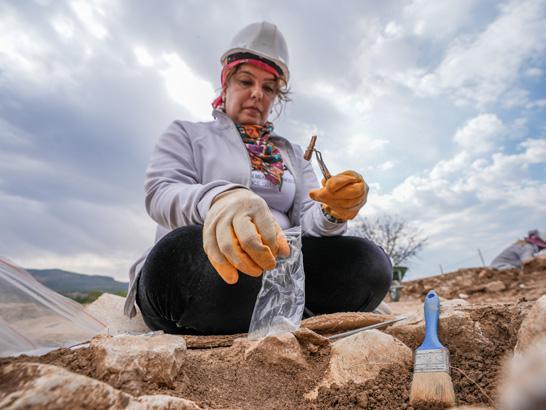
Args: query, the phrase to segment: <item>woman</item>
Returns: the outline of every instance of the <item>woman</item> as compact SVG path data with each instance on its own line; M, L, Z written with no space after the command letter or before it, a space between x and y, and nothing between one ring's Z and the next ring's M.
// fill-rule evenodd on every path
M124 312L130 316L135 314L135 301L150 329L182 334L215 334L247 331L264 270L274 268L277 258L287 256L290 250L281 230L300 225L303 232L302 249L306 283L306 307L315 314L342 311L371 311L380 303L390 286L391 266L388 258L380 248L365 239L341 236L346 230L346 221L355 217L366 201L368 188L361 176L353 171L346 171L325 181L320 188L310 163L304 160L302 149L274 133L272 124L268 120L274 103L286 99L289 76L287 47L284 38L275 25L265 22L248 25L234 39L230 48L222 57L221 94L213 103L214 121L203 123L175 121L159 139L148 166L145 183L147 212L158 223L155 246L130 269L131 285Z
M528 232L528 236L523 239L517 241L505 249L498 255L493 260L490 265L493 269L502 270L520 268L522 267L524 263L540 252L546 249L546 229L541 231L535 229Z

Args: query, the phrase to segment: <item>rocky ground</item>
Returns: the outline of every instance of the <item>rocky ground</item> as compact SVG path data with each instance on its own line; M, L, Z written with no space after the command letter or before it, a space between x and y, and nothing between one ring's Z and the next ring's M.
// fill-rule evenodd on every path
M116 312L122 301L104 296L88 308L97 316L107 311L112 316L110 334L97 337L80 349L60 349L39 357L0 358L0 409L42 408L217 409L318 409L341 408L386 409L443 408L435 402L412 407L408 402L412 379L413 352L423 339L424 331L422 300L429 289L434 288L441 297L440 338L450 351L451 376L459 408L546 409L546 259L535 259L522 269L499 272L483 268L461 270L443 275L405 283L400 302L390 304L393 316L367 313L344 313L308 318L297 333L250 341L244 335L199 337L156 334L135 336L113 331L122 327L123 321ZM402 313L408 318L383 329L364 332L334 341L327 337L337 333L389 319ZM136 331L141 325L133 321L126 329Z

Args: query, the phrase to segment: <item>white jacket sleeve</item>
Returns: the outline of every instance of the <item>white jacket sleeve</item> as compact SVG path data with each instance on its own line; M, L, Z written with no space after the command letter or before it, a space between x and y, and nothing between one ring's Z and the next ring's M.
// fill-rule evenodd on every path
M304 192L300 217L303 234L307 236L321 237L322 236L336 236L343 235L347 229L347 223L340 223L330 222L324 215L321 208L322 204L313 200L309 197L309 191L321 187L312 166L311 161L307 161L303 159L303 152L300 146L294 145L296 156L300 161L300 165L302 170Z
M194 156L190 138L181 124L174 121L160 137L153 151L145 176L145 203L147 211L151 218L159 224L170 229L174 229L183 226L197 224L202 225L212 201L216 195L227 190L239 187L247 188L243 185L236 184L223 180L216 180L205 184L201 183L197 168L194 163Z
M528 243L525 244L525 245L521 247L520 256L521 262L531 259L538 250L538 247L532 244Z

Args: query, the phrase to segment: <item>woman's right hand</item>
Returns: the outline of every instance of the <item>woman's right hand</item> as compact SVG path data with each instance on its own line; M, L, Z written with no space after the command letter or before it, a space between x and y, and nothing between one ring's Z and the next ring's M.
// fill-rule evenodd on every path
M276 264L276 256L287 257L290 253L290 247L280 227L271 213L265 201L260 197L248 189L239 188L224 192L215 197L205 219L203 231L203 242L204 250L213 266L226 283L233 284L238 281L238 270L251 276L258 277L266 270L274 268Z

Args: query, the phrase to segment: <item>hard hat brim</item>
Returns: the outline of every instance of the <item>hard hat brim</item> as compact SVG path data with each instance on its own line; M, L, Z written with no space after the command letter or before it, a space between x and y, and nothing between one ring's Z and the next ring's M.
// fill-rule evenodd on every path
M238 53L248 53L253 54L276 65L281 68L285 81L288 82L289 80L289 71L287 65L282 61L280 59L272 58L264 53L261 53L257 51L243 48L232 48L223 54L220 59L221 64L225 65L228 56Z

